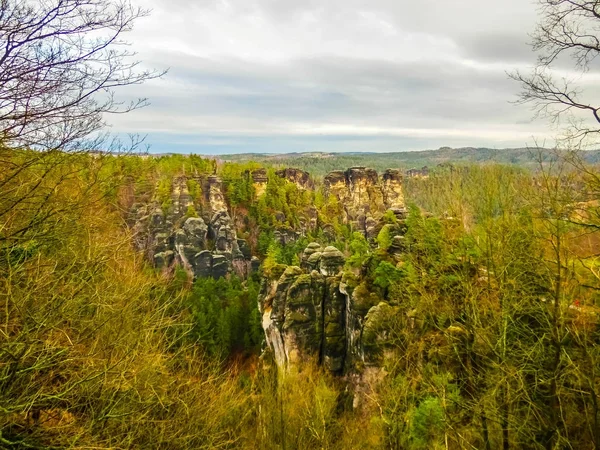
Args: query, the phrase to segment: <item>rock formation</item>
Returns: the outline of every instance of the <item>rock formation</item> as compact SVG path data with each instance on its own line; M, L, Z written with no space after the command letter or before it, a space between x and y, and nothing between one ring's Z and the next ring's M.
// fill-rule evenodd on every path
M263 168L257 169L250 172L249 175L251 177L254 189L257 197L262 196L266 191L267 183L268 181L267 170Z
M404 200L402 186L402 177L399 170L388 169L380 179L376 170L362 167L354 167L344 171L333 171L326 175L324 179L325 194L329 196L333 195L344 208L344 221L353 224L355 228L362 231L368 236L375 222L389 209L404 209Z
M192 178L184 176L175 177L170 184L170 194L163 191L160 198L146 199L133 206L129 222L134 232L135 247L145 252L157 269L179 264L196 277L212 276L218 277L234 272L244 278L261 263L252 253L246 241L237 237L240 230L247 232L248 221L239 213L234 222L225 197L222 180L217 175L205 175ZM402 188L402 175L399 170L386 170L380 178L375 170L362 167L354 167L344 171L333 171L324 178L324 192L326 196L335 196L344 209L342 221L352 224L355 230L361 231L372 241L380 230L379 221L387 209L392 209L400 218L404 210L404 200ZM319 224L319 214L315 205L296 212L297 221L294 227L288 226L284 212L274 211L274 217L282 224L273 231L274 238L283 246L290 245L320 227L325 241L336 241L335 230L330 224ZM288 168L277 171L276 175L294 184L302 191L314 190L315 186L308 173L298 169ZM245 174L252 182L258 197L265 193L268 180L266 169L256 169ZM201 196L195 191L193 199L187 186L190 180L201 187Z
M382 190L384 203L388 209L397 209L404 208L405 204L404 202L403 185L403 178L400 170L396 169L387 169L382 176Z
M262 322L268 346L273 353L277 365L282 368L308 358L314 359L335 374L357 374L358 368L379 367L383 349L380 340L382 324L396 308L384 301L355 273L344 271L345 255L335 247L313 242L303 252L298 266L279 265L263 276L259 297ZM240 239L241 232L248 233L248 222L242 213L233 220L224 194L223 183L217 175L193 178L194 199L188 189L189 179L182 176L172 180L170 192L163 187L152 200L135 204L130 219L136 247L144 251L157 268L167 268L179 264L195 277L223 277L233 273L243 277L259 269L260 262L244 239ZM353 225L355 230L363 232L374 246L377 235L384 226L388 228L392 240L387 252L392 261L400 262L405 248L403 223L405 218L404 199L402 187L403 175L399 170L386 170L380 178L374 169L355 167L347 170L330 172L324 179L324 195L335 197L344 210L343 220ZM278 227L272 230L274 239L284 246L297 242L299 238L317 230L325 243L337 240L335 227L330 224L319 223L319 212L314 205L298 213L295 228L289 225L283 212L273 212ZM275 173L304 191L316 188L308 174L298 169L283 169ZM258 195L263 195L268 181L266 169L245 172L250 177ZM397 224L386 223L381 219L389 209L396 215Z
M299 189L304 190L310 190L314 189L314 184L310 177L309 173L299 169L291 168L286 168L276 172L276 175L289 181L295 184Z
M145 205L137 205L134 209L134 244L140 250L145 252L156 268L166 268L176 262L196 277L222 277L232 272L244 277L257 265L252 259L251 253L246 241L237 238L236 231L228 211L222 188L222 181L216 176L212 175L202 180L194 180L202 184L205 195L205 205L195 204L189 193L186 177L179 177L173 180L169 206L160 205L157 199ZM204 217L196 217L196 210L204 211Z
M341 373L344 367L346 351L345 334L345 299L339 288L344 257L342 253L334 247L327 247L322 250L319 244L313 243L308 247L303 256L303 269L296 266L288 266L277 280L264 279L261 287L260 306L263 317L263 325L268 344L273 351L278 366L286 367L288 363L294 363L306 357L316 357L320 363L335 373Z
M343 272L345 257L336 247L323 247L318 243L310 243L303 252L300 266L283 266L273 275L264 277L259 296L259 307L263 317L262 323L268 346L272 352L277 365L284 370L291 364L296 364L306 359L314 359L335 374L351 373L366 367L376 367L380 364L384 347L380 340L381 332L387 319L391 317L396 307L385 302L351 275Z

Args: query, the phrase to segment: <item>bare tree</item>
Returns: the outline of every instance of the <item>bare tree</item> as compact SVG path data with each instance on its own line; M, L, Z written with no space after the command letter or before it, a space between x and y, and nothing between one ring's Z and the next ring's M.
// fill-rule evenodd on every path
M0 143L5 147L25 147L37 149L56 149L67 150L89 148L90 144L83 145L82 140L93 136L104 127L103 113L124 113L145 105L145 98L123 103L114 97L114 88L138 83L160 76L161 72L140 69L134 53L122 39L123 33L131 30L135 20L148 14L147 10L134 7L126 0L0 0Z
M72 158L76 152L83 159L90 150L137 149L139 143L134 140L127 146L122 146L102 133L105 113L124 113L146 105L146 98L127 102L119 101L114 94L116 88L139 83L161 76L163 72L142 69L122 35L131 30L135 20L148 14L147 10L132 6L128 0L0 0L0 249L12 251L24 242L52 235L61 222L57 218L64 212L77 210L81 205L60 191L79 178L86 177L88 189L98 182L102 160L97 154L93 161L83 162Z
M565 76L558 76L557 62L564 62L570 58L576 69L582 74L588 72L600 52L600 0L538 0L540 7L540 20L532 37L532 47L538 54L537 64L532 73L525 74L518 71L509 75L523 86L518 102L532 105L537 116L548 118L554 123L558 123L561 119L569 120L569 137L580 140L600 132L600 102L596 103L585 95L581 85ZM592 120L592 124L571 113L583 112L586 117Z

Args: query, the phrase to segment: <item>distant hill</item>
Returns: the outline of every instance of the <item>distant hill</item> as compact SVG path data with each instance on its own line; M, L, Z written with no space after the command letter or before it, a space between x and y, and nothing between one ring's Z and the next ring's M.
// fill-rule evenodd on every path
M294 167L305 170L315 176L321 176L332 170L342 170L354 166L367 166L382 171L388 168L398 168L406 170L411 168L432 167L445 163L499 163L531 167L535 166L539 152L544 153L544 159L550 159L554 157L554 153L549 149L527 148L516 148L498 149L466 147L462 148L455 148L443 147L436 150L413 151L386 153L355 152L343 153L332 153L314 152L277 154L255 153L224 155L218 156L219 160L236 162L255 161L266 166L287 167ZM582 152L586 161L590 163L600 163L600 149Z

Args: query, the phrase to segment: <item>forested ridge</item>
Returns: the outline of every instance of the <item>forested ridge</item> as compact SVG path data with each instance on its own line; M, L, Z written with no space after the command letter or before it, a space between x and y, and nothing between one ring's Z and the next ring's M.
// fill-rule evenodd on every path
M384 213L366 235L353 220L344 220L347 209L318 179L315 188L303 189L274 170L260 171L256 183L257 164L221 164L195 156L143 157L4 150L2 156L8 169L2 172L2 313L1 418L2 446L9 448L257 448L594 448L599 440L598 363L597 171L575 159L540 166L536 172L500 165L441 167L424 177L403 179L406 212ZM337 372L309 355L278 369L261 326L260 287L289 274L289 267L301 265L309 242L335 248L343 254L339 275L358 294L348 297L369 326L361 331L364 355ZM261 267L240 277L233 268L218 278L193 276L176 258L159 268L145 253L134 249L136 227L130 211L139 200L160 203L164 215L173 214L172 180L187 177L190 196L197 199L180 220L201 216L210 205L200 181L216 175L221 179L227 211L231 212L238 237L245 239ZM307 221L312 207L318 211L312 226ZM298 232L284 244L283 230Z
M537 165L538 157L541 152L548 161L556 158L556 152L551 149L540 148L533 146L529 148L455 148L445 147L434 150L426 150L383 153L369 152L341 152L335 153L315 152L276 154L257 154L251 153L245 154L219 155L218 160L234 162L244 162L255 161L265 166L280 167L296 167L307 171L317 177L321 177L333 170L343 170L355 166L368 166L380 171L394 166L404 170L430 168L446 164L484 164L488 163L510 165L535 169ZM598 163L600 153L596 150L588 150L582 154L582 158L590 164Z

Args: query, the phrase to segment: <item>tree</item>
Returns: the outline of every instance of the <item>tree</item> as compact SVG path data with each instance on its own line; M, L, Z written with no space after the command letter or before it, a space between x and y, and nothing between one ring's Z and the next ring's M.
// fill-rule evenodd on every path
M145 105L146 99L138 99L128 103L117 100L114 95L114 88L138 83L160 76L161 72L138 69L139 63L122 39L122 34L131 30L135 20L148 14L147 10L133 7L128 1L94 0L26 0L5 0L0 3L0 133L3 146L45 149L74 149L93 148L81 141L104 128L103 114L127 112Z
M522 86L519 103L532 104L537 116L548 118L554 123L558 123L561 118L569 118L572 125L570 137L581 140L600 131L600 104L592 104L590 99L582 97L583 89L566 78L557 79L556 68L558 62L570 57L579 71L585 74L600 52L600 0L539 0L541 17L532 38L533 49L538 52L537 65L531 74L524 74L517 71L509 76L520 82ZM594 122L591 126L572 114L578 111L585 113L584 117L592 118Z
M118 101L114 95L115 88L138 83L162 75L157 71L138 70L138 63L122 38L122 34L132 29L134 20L147 14L146 10L135 8L128 1L96 0L2 0L0 4L0 194L0 249L13 249L15 245L50 235L59 222L60 213L78 211L83 205L75 203L74 196L65 193L69 186L81 179L89 180L84 189L90 190L100 182L112 184L116 182L114 173L102 179L102 170L107 158L99 157L89 158L85 153L113 145L100 133L105 124L103 114L108 113L124 113L145 105L145 98L126 103ZM130 149L136 149L139 141L133 140ZM76 161L71 153L78 153L81 161Z

